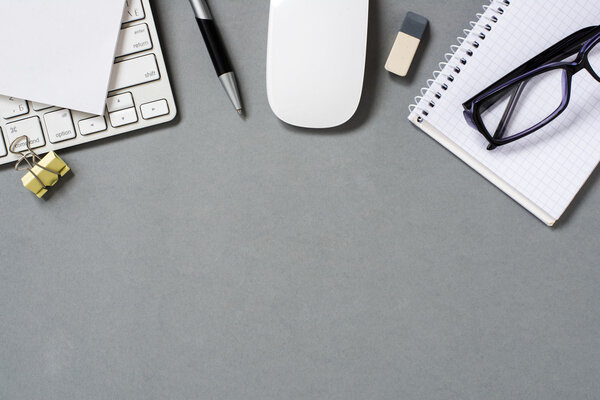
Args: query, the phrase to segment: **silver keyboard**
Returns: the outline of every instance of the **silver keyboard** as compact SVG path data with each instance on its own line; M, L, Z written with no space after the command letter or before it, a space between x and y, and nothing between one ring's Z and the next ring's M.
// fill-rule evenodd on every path
M127 0L125 6L117 48L104 115L98 116L15 98L0 96L0 165L18 160L19 156L9 152L10 145L18 136L27 135L31 146L39 154L80 144L171 121L176 115L176 107L157 33L156 27L148 0ZM16 151L23 150L26 144L19 142Z

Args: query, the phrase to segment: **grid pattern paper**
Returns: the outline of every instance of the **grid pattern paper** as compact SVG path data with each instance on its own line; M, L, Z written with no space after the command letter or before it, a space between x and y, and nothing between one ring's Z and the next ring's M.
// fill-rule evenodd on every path
M523 139L490 151L486 149L488 143L481 134L468 126L462 114L462 103L542 51L577 30L600 23L600 8L597 3L587 0L512 0L509 5L493 2L456 54L442 72L410 117L413 122L421 112L419 108L428 110L427 122L513 188L556 220L561 216L600 161L600 84L584 70L573 76L570 104L563 114L542 129ZM464 51L473 47L469 42L475 40L481 43L471 58ZM499 6L505 10L501 16L493 10ZM489 33L480 26L487 24L493 27ZM448 83L448 90L442 91L439 86L444 83ZM468 63L463 66L457 60L464 57ZM461 72L457 74L452 68L460 64ZM496 24L488 19L495 15L499 19ZM454 75L454 82L447 82L447 75ZM431 109L428 103L432 98L435 102L435 107ZM487 35L483 40L478 37L480 31ZM439 100L434 97L437 91L443 95ZM548 99L556 97L549 93Z

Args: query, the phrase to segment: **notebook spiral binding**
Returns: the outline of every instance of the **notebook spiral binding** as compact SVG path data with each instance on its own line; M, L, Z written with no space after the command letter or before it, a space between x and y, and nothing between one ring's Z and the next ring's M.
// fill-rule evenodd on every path
M487 32L492 31L494 23L495 25L504 13L506 7L510 7L510 0L490 0L490 5L483 5L484 13L480 13L476 14L477 20L469 22L470 28L463 29L464 37L457 37L458 45L454 45L450 46L451 52L444 54L445 62L438 63L439 69L433 72L433 79L427 80L427 86L420 90L421 95L414 98L415 103L408 106L410 113L417 111L421 114L417 118L417 123L422 123L429 114L428 108L435 108L435 101L443 98L443 91L448 90L449 86L455 79L454 74L460 74L463 66L468 64L468 59L473 56L475 52L480 46L480 41L485 40ZM437 82L440 75L446 77L446 82ZM484 15L488 10L492 11L492 16ZM451 67L449 73L444 72L447 66ZM438 84L440 88L434 88L433 84ZM470 46L464 46L465 42Z

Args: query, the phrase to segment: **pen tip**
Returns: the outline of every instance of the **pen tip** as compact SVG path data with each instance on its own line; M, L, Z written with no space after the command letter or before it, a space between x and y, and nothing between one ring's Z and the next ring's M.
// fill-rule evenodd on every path
M240 116L243 115L243 110L242 109L238 109L237 111Z

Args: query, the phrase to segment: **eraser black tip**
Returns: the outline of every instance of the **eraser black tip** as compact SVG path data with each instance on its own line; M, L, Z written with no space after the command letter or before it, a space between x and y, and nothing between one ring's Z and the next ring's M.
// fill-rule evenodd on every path
M428 20L424 17L420 15L413 12L408 12L402 24L401 31L405 33L418 39L421 39L428 25Z

